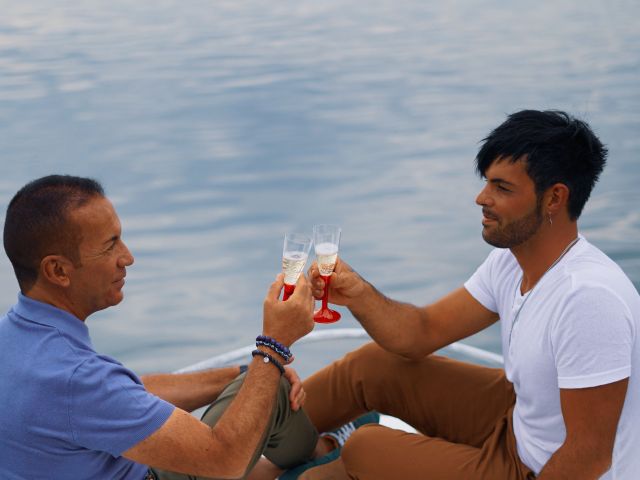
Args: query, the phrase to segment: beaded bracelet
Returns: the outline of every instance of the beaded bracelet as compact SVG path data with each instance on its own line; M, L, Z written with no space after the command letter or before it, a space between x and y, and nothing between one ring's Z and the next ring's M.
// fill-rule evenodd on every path
M286 362L289 362L293 355L289 349L289 348L272 338L264 335L259 335L256 339L256 346L264 346L270 348L284 358Z
M253 357L258 356L263 356L263 363L271 363L279 370L281 375L285 374L285 369L273 356L266 352L257 349L251 352Z

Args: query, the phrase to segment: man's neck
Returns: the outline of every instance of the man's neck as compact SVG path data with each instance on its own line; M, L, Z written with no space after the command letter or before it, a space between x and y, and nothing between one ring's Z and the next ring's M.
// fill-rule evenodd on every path
M519 264L523 272L522 282L520 287L522 295L532 289L546 272L566 251L566 250L577 237L578 233L577 225L574 221L562 227L559 225L555 225L544 228L525 243L511 249Z
M57 294L56 293L42 287L36 283L31 289L23 293L25 296L37 301L48 304L71 314L83 322L86 320L86 316L79 312L77 308L74 308L73 302L69 301L65 296Z

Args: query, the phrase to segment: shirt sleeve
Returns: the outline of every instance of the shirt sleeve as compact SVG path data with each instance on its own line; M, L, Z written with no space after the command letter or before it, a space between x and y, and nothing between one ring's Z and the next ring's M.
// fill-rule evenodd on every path
M102 356L95 356L82 363L76 370L70 381L69 424L74 441L79 445L92 450L104 451L113 455L118 456L150 435L166 422L175 407L171 404L146 391L139 378L132 372L113 359Z
M465 289L480 303L486 308L493 312L498 312L498 307L496 297L493 290L492 273L492 266L498 251L494 249L481 265L477 269L474 273L464 284Z
M624 302L612 291L604 287L581 288L570 295L560 316L552 331L552 345L558 376L558 384L560 388L583 388L603 385L630 377L633 345L636 333L630 310Z

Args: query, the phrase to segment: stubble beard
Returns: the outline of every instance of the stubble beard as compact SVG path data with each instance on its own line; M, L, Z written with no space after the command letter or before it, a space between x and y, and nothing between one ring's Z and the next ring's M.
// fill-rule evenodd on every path
M483 228L482 235L485 241L491 245L498 248L513 248L522 244L531 238L539 229L543 221L542 208L540 199L537 200L536 206L531 212L520 218L504 225L500 225L499 218L497 224L493 229Z

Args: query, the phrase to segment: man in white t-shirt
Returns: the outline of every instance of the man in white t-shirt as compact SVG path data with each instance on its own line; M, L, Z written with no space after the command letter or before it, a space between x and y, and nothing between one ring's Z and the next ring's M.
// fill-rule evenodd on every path
M605 164L607 150L585 123L562 112L526 110L512 114L486 138L476 160L478 173L487 180L475 203L482 207L483 240L496 247L465 285L432 304L420 307L388 299L340 259L330 284L331 302L347 306L376 342L351 353L311 377L303 384L308 394L307 412L319 431L327 431L370 409L400 417L419 431L416 435L376 425L362 427L345 443L339 460L311 468L300 478L412 479L632 479L640 476L640 339L640 298L635 287L618 266L579 233L577 220ZM480 331L500 319L505 369L491 369L430 355L436 350ZM309 270L315 296L320 298L324 284L315 265Z

